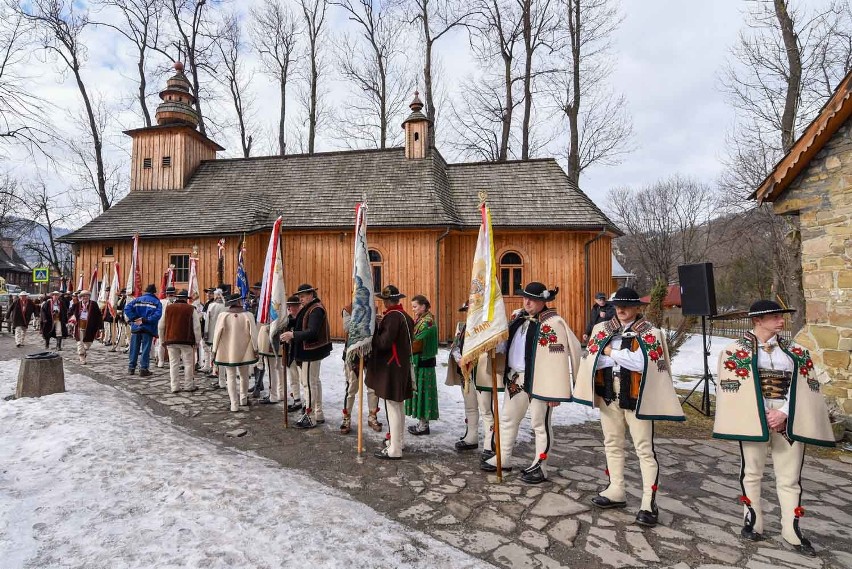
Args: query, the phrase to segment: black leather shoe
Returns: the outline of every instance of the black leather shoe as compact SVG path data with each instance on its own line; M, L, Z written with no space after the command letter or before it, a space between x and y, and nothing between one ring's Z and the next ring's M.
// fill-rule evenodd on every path
M469 450L473 450L478 448L478 443L467 443L462 440L458 440L454 446L456 451L460 452Z
M382 449L375 452L374 455L376 458L384 460L401 460L402 457L395 457L389 456L387 447Z
M296 399L293 404L288 404L287 408L288 412L304 411L304 406L301 401L300 399Z
M743 527L740 534L743 539L750 541L756 542L763 541L765 537L761 534L747 527Z
M491 450L483 450L481 457L481 461L486 461L495 456L495 452Z
M419 428L419 425L413 425L408 427L408 432L414 436L429 435L430 432L429 425L422 429Z
M130 375L134 375L135 373L135 368L129 368L128 370L128 374Z
M271 401L269 397L268 396L260 399L260 401L259 401L261 404L272 405L280 403L280 401Z
M648 527L655 527L658 522L658 513L655 511L653 512L645 510L640 510L636 517L636 523L643 526Z
M143 377L147 377L153 375L151 371L147 369L140 369L139 376Z
M487 472L497 472L497 467L485 461L481 461L480 466L480 470ZM512 472L512 467L502 467L502 472Z
M316 427L316 425L309 415L305 414L294 424L295 427L301 429L311 429Z
M534 468L524 471L521 476L522 481L528 484L539 484L547 480L539 464L534 467Z
M626 507L626 501L613 501L601 495L599 495L592 498L591 503L597 507L602 509L621 508Z
M801 544L797 545L790 544L784 540L788 547L802 555L809 557L816 557L817 555L816 551L808 539L802 537Z

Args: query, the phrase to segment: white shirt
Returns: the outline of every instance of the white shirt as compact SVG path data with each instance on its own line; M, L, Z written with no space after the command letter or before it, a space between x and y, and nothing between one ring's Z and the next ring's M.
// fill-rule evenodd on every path
M794 364L792 360L778 345L777 335L771 338L765 343L758 343L757 352L757 368L778 370L792 373L794 369ZM789 400L785 398L785 402L783 406L777 410L789 416ZM764 398L764 406L768 409L768 400ZM767 346L772 346L769 353L763 348Z
M518 372L525 372L525 358L526 336L529 329L530 321L527 319L518 329L513 337L509 348L508 361L508 367Z
M596 368L597 369L619 366L632 371L641 372L644 370L645 362L645 358L642 350L631 351L627 348L622 349L622 336L620 332L613 336L613 337L608 345L612 348L610 356L601 353ZM633 322L622 325L622 330L629 329Z

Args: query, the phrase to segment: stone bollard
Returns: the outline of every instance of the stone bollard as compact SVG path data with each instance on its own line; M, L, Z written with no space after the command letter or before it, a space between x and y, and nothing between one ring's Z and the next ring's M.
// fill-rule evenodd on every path
M65 392L63 360L61 356L54 352L43 352L29 355L21 360L17 383L16 398L27 397L40 397L46 395Z

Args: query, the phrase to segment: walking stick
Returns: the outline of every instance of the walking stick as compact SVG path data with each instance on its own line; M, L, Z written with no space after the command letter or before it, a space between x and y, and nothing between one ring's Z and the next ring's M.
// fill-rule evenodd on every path
M287 360L288 359L286 342L282 342L282 351L283 355L282 360L282 373L285 398L285 419L284 423L285 429L289 427L289 411L287 410L289 398L288 382L287 371L288 371Z
M492 384L492 409L494 421L496 466L497 470L497 481L502 483L502 464L499 419L497 380L496 372L495 349L489 350L489 357L491 370Z
M358 453L359 457L363 450L363 394L364 372L364 362L363 355L359 353L358 395L358 430L357 443Z

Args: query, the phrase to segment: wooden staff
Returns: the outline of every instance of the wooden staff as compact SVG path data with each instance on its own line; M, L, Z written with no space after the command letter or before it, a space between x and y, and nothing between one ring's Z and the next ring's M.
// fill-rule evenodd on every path
M282 351L283 355L282 360L282 378L284 389L285 418L284 423L285 428L289 428L289 421L288 400L289 394L288 389L287 368L288 370L287 361L287 351L286 342L282 342Z
M489 357L491 370L492 386L492 409L494 420L495 446L495 451L497 474L497 481L502 483L502 463L500 439L500 430L498 402L499 402L498 395L495 355L495 349L489 350Z
M363 445L363 394L364 372L364 361L363 354L359 352L358 397L358 423L357 440L358 456L364 451Z

